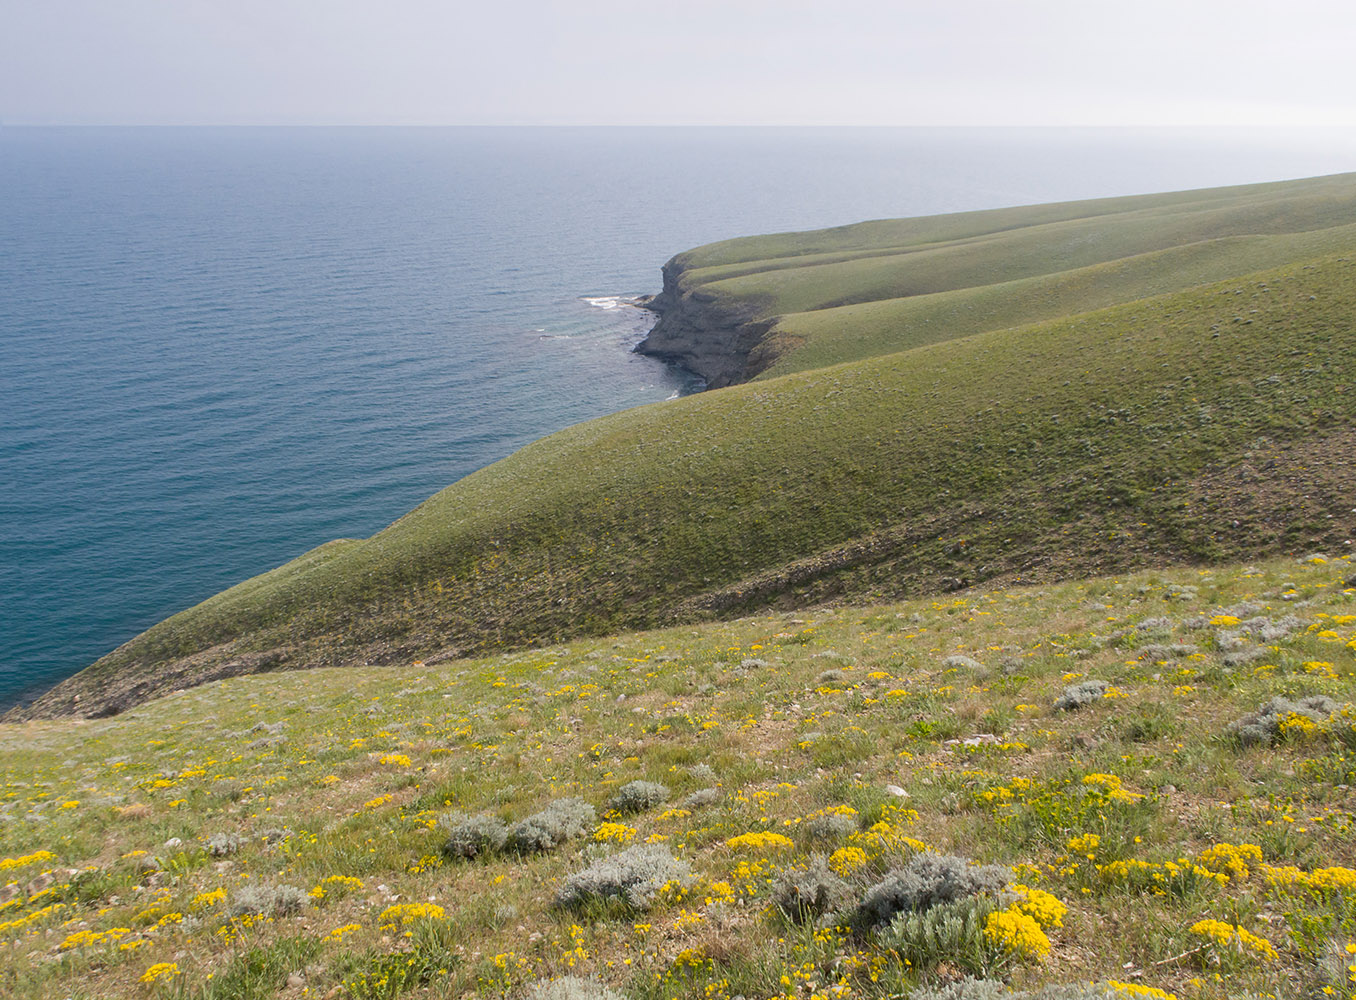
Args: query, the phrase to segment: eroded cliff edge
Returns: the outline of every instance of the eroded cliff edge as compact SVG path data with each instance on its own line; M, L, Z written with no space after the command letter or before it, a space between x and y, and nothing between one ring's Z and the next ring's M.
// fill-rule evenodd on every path
M776 317L768 318L754 302L723 296L691 280L687 254L679 254L662 267L662 292L637 303L660 317L645 339L635 348L635 352L674 363L701 376L712 389L749 381L776 361L792 344L775 333Z

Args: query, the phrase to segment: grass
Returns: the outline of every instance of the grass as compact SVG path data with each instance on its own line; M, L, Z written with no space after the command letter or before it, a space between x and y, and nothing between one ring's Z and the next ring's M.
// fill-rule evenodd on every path
M1226 726L1276 695L1324 694L1349 705L1356 693L1356 559L1334 557L1162 570L866 606L778 612L446 662L231 678L155 700L113 719L0 725L0 993L17 998L144 996L508 997L554 975L594 976L632 999L827 996L873 1000L904 995L961 963L1027 988L1046 982L1128 981L1193 999L1218 1000L1250 990L1288 997L1351 989L1333 958L1356 944L1356 852L1352 710L1315 729L1295 728L1274 745L1242 748L1224 738ZM970 928L961 955L946 954L946 933L905 943L839 922L795 926L770 903L770 882L818 852L835 857L855 896L924 847L1000 865L1069 908L1059 925L1046 924L1049 954L1007 952ZM437 818L453 810L517 820L572 795L600 809L595 831L541 854L492 853L467 862L443 857ZM662 842L694 872L641 912L614 905L563 911L552 903L564 877L622 849L617 826L633 832L624 843ZM1293 617L1293 629L1244 668L1225 666L1231 619ZM309 893L300 913L232 918L232 903L247 887L284 885ZM601 813L620 788L637 779L664 783L671 798L625 817ZM1107 696L1075 713L1051 707L1065 685L1085 678L1107 681ZM853 820L837 840L808 840L801 825L833 812ZM1154 661L1135 626L1152 619L1151 642L1191 644L1197 652ZM1220 941L1192 928L1209 919L1265 941L1274 958L1231 931ZM237 834L239 850L213 858L205 848L213 834ZM715 784L718 802L683 810L687 794ZM946 665L958 653L979 661L982 671Z

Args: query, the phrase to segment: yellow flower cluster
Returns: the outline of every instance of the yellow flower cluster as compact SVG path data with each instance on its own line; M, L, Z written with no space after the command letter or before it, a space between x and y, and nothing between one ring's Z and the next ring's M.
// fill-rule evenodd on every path
M56 854L45 850L40 850L31 854L10 858L0 859L0 871L15 869L33 864L55 860Z
M672 925L674 931L681 932L697 926L703 922L703 915L697 911L690 911L685 908L682 909Z
M1311 736L1322 730L1319 724L1309 717L1291 711L1278 725L1278 729L1281 736L1289 738L1302 738Z
M0 932L20 929L39 922L45 919L52 914L66 908L66 903L56 902L22 917L10 921L0 922Z
M1172 888L1183 889L1201 882L1213 881L1220 886L1226 886L1230 880L1228 875L1210 870L1185 858L1179 858L1175 861L1148 862L1137 859L1120 860L1097 866L1098 873L1104 882L1121 883L1130 888L1141 887L1152 889L1155 895L1164 895Z
M1321 890L1351 892L1356 890L1356 870L1344 867L1335 866L1315 870L1308 876L1308 883L1309 887Z
M715 903L734 903L737 897L736 889L727 881L712 881L708 887L708 893L704 899L704 903L709 906Z
M193 908L198 909L210 907L224 901L226 897L226 891L223 887L218 889L196 894L192 901Z
M845 804L841 804L824 808L808 814L802 818L801 822L834 815L842 815L850 818L854 818L858 815L858 811L854 808Z
M321 940L325 942L341 942L345 934L360 930L360 925L355 923L351 923L335 928Z
M1091 860L1100 844L1100 835L1089 833L1072 838L1067 841L1067 849L1072 852L1084 855Z
M1051 943L1038 922L1028 914L1012 909L991 912L984 923L983 934L987 940L1021 958L1041 960L1051 951Z
M116 942L131 932L131 928L121 927L115 927L102 932L83 930L77 931L67 936L58 947L63 951L96 944Z
M793 840L783 835L770 832L750 832L730 838L725 842L727 847L736 850L746 849L756 851L783 850L793 847Z
M772 878L775 868L770 861L759 860L751 862L741 860L731 874L730 881L741 895L752 897L767 887Z
M1243 953L1250 953L1267 961L1277 960L1279 956L1274 947L1268 940L1252 933L1240 926L1236 926L1223 921L1204 919L1191 926L1190 932L1199 936L1204 937L1221 947L1232 947Z
M1068 907L1052 894L1043 890L1032 888L1017 882L1010 887L1021 897L1011 908L1032 917L1043 927L1062 928L1062 918L1068 913Z
M829 857L828 862L830 868L839 875L846 876L867 864L868 860L866 852L859 847L849 846L836 851Z
M1221 841L1197 855L1199 863L1209 869L1227 873L1231 878L1246 879L1253 867L1260 868L1263 863L1263 855L1260 846L1247 843L1235 845Z
M1275 887L1286 888L1300 887L1321 892L1356 891L1356 870L1338 866L1318 869L1311 873L1306 873L1294 866L1278 866L1262 865L1262 874L1269 884Z
M412 766L412 760L408 755L399 753L390 753L383 755L380 759L380 763L387 765L391 765L403 767L408 767Z
M444 909L436 904L428 903L393 904L384 910L378 918L378 922L384 928L409 925L423 919L442 919L445 913Z
M1114 774L1094 773L1083 777L1082 784L1089 789L1097 791L1104 795L1109 801L1126 804L1143 800L1146 796L1140 793L1135 793L1124 789L1120 778Z
M559 959L561 963L571 968L588 959L589 954L584 946L585 932L580 925L572 924L569 929L570 938L568 942L568 947L565 947L566 942L562 942L558 938L556 943L563 949Z
M1151 998L1151 1000L1177 1000L1177 996L1160 988L1109 979L1106 984L1118 993L1132 997L1138 997Z
M151 984L164 979L172 979L182 974L176 962L156 963L149 967L140 978L140 982Z
M678 968L686 967L696 969L703 967L707 960L702 947L685 948L675 955L672 963L673 967Z
M887 805L882 812L882 819L863 832L851 834L851 843L864 849L869 857L877 857L882 854L907 850L924 851L928 849L925 843L904 833L904 827L917 821L918 815L917 811Z
M358 891L364 888L364 884L360 879L349 876L336 875L325 878L308 892L309 897L318 901L326 898L332 893L346 893L350 891Z
M604 821L593 834L593 840L597 842L612 842L623 844L630 842L636 836L637 830L624 824Z

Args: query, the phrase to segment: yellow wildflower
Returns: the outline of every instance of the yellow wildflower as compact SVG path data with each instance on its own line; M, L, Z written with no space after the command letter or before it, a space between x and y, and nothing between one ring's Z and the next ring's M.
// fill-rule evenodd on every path
M176 962L164 963L155 963L147 969L140 978L141 983L155 983L164 979L172 979L182 974Z
M984 923L983 934L989 941L1022 958L1039 960L1044 958L1051 950L1051 943L1038 922L1027 914L1011 909L991 912Z
M726 846L736 850L745 849L758 851L773 850L784 850L794 846L790 838L777 833L767 832L750 832L730 838L726 841Z

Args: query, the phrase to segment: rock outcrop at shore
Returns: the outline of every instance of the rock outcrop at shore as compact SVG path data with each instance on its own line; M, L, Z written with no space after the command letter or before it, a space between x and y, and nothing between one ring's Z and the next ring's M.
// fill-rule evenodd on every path
M634 351L674 363L701 376L709 388L719 388L748 381L770 366L789 345L781 343L774 333L775 319L753 319L758 310L746 302L733 303L727 298L684 281L687 268L684 255L677 255L662 267L663 285L659 295L638 301L638 305L658 314L659 321Z

